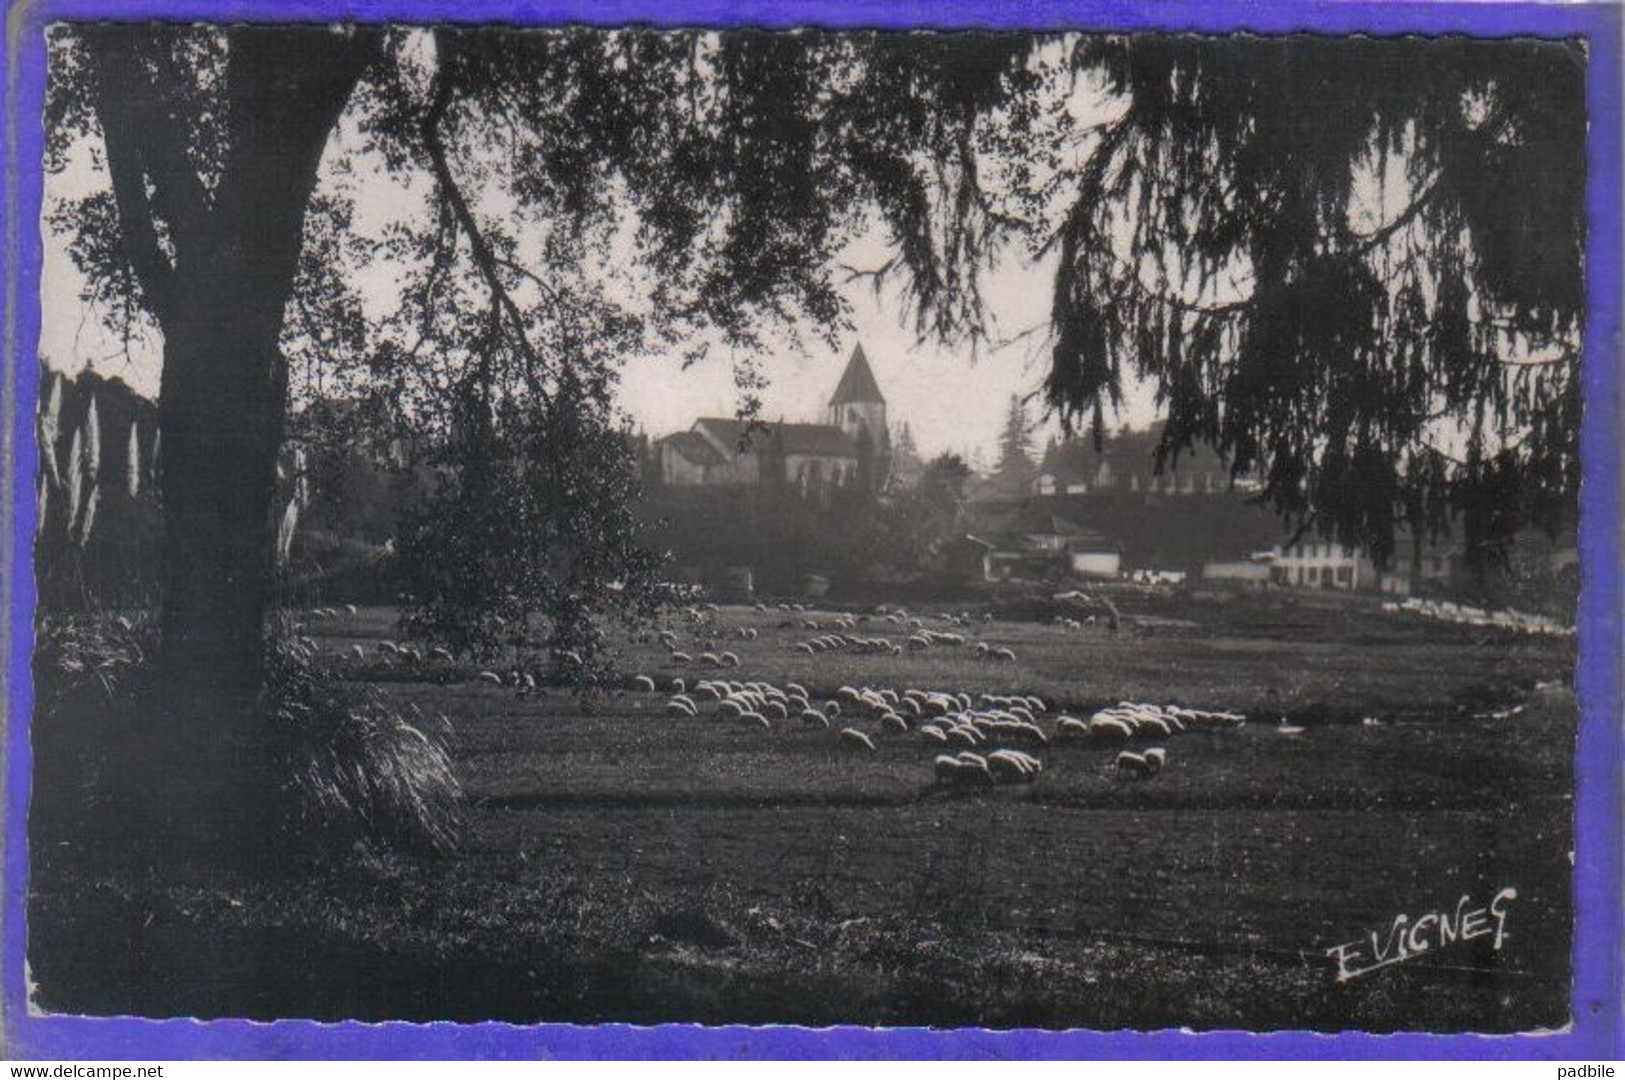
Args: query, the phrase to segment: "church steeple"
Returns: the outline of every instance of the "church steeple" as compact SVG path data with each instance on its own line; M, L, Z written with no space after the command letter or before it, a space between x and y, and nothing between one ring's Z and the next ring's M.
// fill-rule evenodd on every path
M829 403L831 407L855 403L885 405L885 400L881 393L862 346L858 343Z
M878 454L885 450L889 441L885 401L860 342L855 347L847 366L830 400L828 408L829 423L839 427L850 437L866 439Z

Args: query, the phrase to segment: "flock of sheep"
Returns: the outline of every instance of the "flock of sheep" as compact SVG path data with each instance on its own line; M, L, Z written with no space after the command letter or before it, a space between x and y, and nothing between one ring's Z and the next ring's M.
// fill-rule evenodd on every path
M1511 610L1494 611L1449 601L1432 600L1411 597L1402 601L1383 603L1383 611L1390 613L1408 613L1427 618L1459 625L1507 630L1536 635L1556 637L1572 637L1575 633L1574 627L1565 625L1550 617Z
M1158 774L1169 760L1165 743L1189 729L1222 730L1242 725L1243 715L1127 701L1096 712L1087 719L1069 716L1031 695L970 694L960 691L843 686L830 696L820 698L795 681L778 685L762 680L700 679L691 685L681 676L663 682L652 675L637 675L632 688L646 694L668 693L663 712L673 719L703 719L768 732L785 725L831 732L842 744L864 753L877 751L877 740L914 738L937 752L931 765L937 784L986 786L1030 783L1042 773L1045 762L1034 753L1067 741L1118 749L1111 768L1121 780L1146 780ZM1127 747L1133 741L1158 743L1141 750Z
M651 631L647 639L664 647L670 664L713 669L710 676L635 676L631 687L647 695L666 693L663 712L673 719L704 719L767 732L783 726L827 731L842 745L864 754L878 750L878 741L912 739L934 754L931 765L935 783L944 786L990 786L1033 783L1045 769L1041 755L1057 744L1070 743L1116 750L1109 771L1120 780L1148 780L1161 772L1170 758L1167 743L1188 730L1224 730L1244 724L1243 714L1125 701L1083 717L1069 715L1035 696L908 688L902 690L848 685L821 696L790 680L781 684L725 676L742 665L740 655L720 646L724 631L716 618L716 604L691 605L677 613L695 638L686 651L678 634L669 627ZM909 651L959 648L983 660L1014 662L1016 653L950 630L932 628L900 608L882 608L870 615L810 615L803 605L779 605L792 617L779 625L826 631L793 647L809 655L830 652L899 656ZM453 660L448 650L383 640L375 646L380 657L421 663ZM532 676L516 671L510 677L482 670L476 680L528 693L538 689ZM899 639L856 633L858 628L878 621L900 628ZM740 641L756 641L758 629L743 625L730 631ZM970 626L970 615L934 616L951 626ZM337 617L341 609L321 607L308 613L313 620ZM349 646L357 661L366 658L364 645Z

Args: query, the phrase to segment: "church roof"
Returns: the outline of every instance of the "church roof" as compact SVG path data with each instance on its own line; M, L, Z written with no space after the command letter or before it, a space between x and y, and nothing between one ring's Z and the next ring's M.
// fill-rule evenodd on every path
M850 403L885 403L860 342L856 347L830 401L829 405L840 405Z
M701 417L695 423L696 432L701 426L721 444L735 450L742 447L758 453L772 442L772 448L780 453L812 456L853 458L857 456L857 443L839 427L822 424L770 422L752 426L733 418Z
M725 461L706 438L696 431L685 431L670 435L660 440L661 444L668 445L693 464L702 465L721 465Z

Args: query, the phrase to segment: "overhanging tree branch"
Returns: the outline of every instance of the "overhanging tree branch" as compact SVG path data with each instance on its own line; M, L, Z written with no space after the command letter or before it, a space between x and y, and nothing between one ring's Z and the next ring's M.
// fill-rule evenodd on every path
M135 113L141 101L151 96L132 81L133 64L119 57L121 50L94 33L86 38L98 65L95 90L113 196L118 213L120 246L152 313L162 326L173 316L175 289L175 268L163 247L153 205L147 193L147 173L143 142L139 134L148 128Z
M451 45L444 35L438 36L440 70L436 76L434 94L420 124L420 131L424 146L429 156L441 197L462 232L467 236L476 268L491 294L493 306L499 315L498 324L504 321L510 324L515 343L532 369L545 370L547 366L530 341L525 328L523 315L501 279L499 269L502 262L491 247L452 171L440 126L452 103L455 89L446 69L452 65Z

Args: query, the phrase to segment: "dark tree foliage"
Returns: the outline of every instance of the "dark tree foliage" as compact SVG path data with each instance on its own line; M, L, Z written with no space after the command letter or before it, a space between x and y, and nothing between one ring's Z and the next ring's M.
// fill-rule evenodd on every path
M1032 426L1025 404L1018 395L1011 395L1007 409L1005 425L1001 433L999 443L999 456L996 468L999 476L1022 479L1031 471L1034 464L1032 456L1033 443Z
M206 711L227 696L251 700L262 680L264 618L272 598L277 452L320 411L288 409L294 394L374 397L403 431L434 445L454 474L416 538L495 547L458 568L487 578L451 584L512 613L514 604L542 604L557 633L604 595L603 582L637 585L648 569L621 529L623 487L592 487L571 527L542 496L581 495L587 467L618 473L612 391L616 363L637 351L684 349L692 331L719 331L733 345L752 345L763 319L814 324L833 336L845 314L829 270L842 245L880 218L900 240L895 270L910 282L922 327L981 334L974 280L986 257L987 228L978 223L973 131L978 113L1019 83L1031 39L623 32L100 24L53 29L47 167L58 172L90 162L105 172L107 190L53 206L49 224L64 236L111 331L154 325L163 338L164 661L177 696ZM367 187L383 182L428 190L422 209L379 242L354 224ZM515 514L484 537L443 532L476 485L512 480L491 496ZM402 303L384 318L368 312L355 273L379 263L396 267ZM600 254L630 230L635 284L608 289ZM458 616L448 591L417 596L432 626ZM451 436L473 401L492 424L486 437ZM538 559L520 571L498 555ZM536 537L517 535L519 522L541 525Z
M1570 44L1509 41L802 33L252 27L108 24L53 32L46 166L60 172L87 153L105 172L108 189L51 208L103 316L119 334L146 320L163 333L164 655L174 682L252 694L261 681L261 637L271 591L276 462L294 394L375 395L400 427L512 470L523 452L608 454L617 359L655 349L699 359L706 334L749 348L766 320L839 334L847 313L831 269L851 238L882 226L893 257L853 273L899 284L919 334L975 342L989 337L981 280L1022 239L1056 260L1049 400L1068 422L1100 418L1134 376L1152 381L1167 413L1165 457L1202 438L1267 477L1266 497L1282 512L1385 556L1397 523L1425 529L1460 513L1475 554L1527 520L1562 521L1578 488L1576 356L1582 310L1584 55ZM356 226L363 194L378 182L405 185L423 204L380 242ZM396 267L402 302L387 316L369 313L353 279L367 265ZM508 475L565 491L580 472L559 463ZM488 440L451 437L471 401L493 425ZM612 509L597 529L542 532L568 549L613 527ZM591 580L616 579L626 548L608 544ZM568 573L526 595L572 606ZM1075 89L1100 90L1099 122L1079 118ZM606 268L600 254L631 238L623 266ZM462 477L447 487L448 506L468 497Z
M1461 515L1470 559L1489 559L1514 528L1570 523L1578 483L1578 350L1583 301L1585 54L1576 43L1444 39L1262 39L1240 35L1219 39L1172 36L1083 39L1073 59L1120 99L1120 114L1100 128L1088 160L1074 172L1065 222L1050 240L1058 256L1048 397L1067 421L1099 420L1131 376L1151 380L1168 417L1159 461L1205 440L1230 455L1235 470L1263 469L1266 499L1286 515L1386 559L1398 524L1426 533Z
M921 466L918 483L896 493L879 509L877 526L880 536L877 555L883 564L899 574L934 574L947 570L947 548L950 543L964 535L966 504L965 488L972 471L958 455L942 454Z

